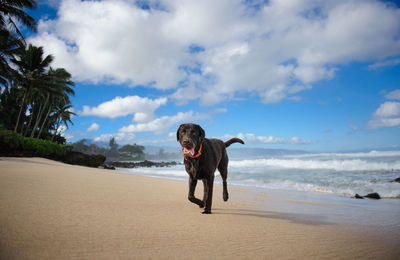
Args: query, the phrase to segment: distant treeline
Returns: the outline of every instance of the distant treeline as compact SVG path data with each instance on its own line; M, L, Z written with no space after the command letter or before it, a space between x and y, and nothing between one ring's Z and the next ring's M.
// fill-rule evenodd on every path
M72 150L78 152L89 154L100 154L106 156L107 161L136 161L145 159L145 152L144 154L145 147L136 144L130 145L125 145L120 148L116 142L114 137L112 137L109 142L109 147L101 147L95 144L85 144L89 141L87 139L83 139L79 141L72 144Z
M113 136L109 141L108 147L102 147L93 143L88 144L89 140L83 139L77 142L71 144L73 152L74 151L92 155L96 154L100 154L106 156L107 161L131 161L154 160L167 160L176 159L176 154L172 153L165 152L165 150L161 148L157 154L146 154L144 146L136 144L128 144L121 147L116 142Z
M9 0L0 2L0 123L5 129L12 130L26 137L32 137L54 141L63 144L67 140L59 134L62 130L67 128L73 114L70 96L75 94L73 89L74 83L71 79L71 74L63 68L52 68L51 65L54 59L53 55L45 55L42 47L27 44L17 25L22 24L36 33L36 21L30 16L24 12L24 8L33 9L37 7L37 2L33 0L25 1L13 1Z

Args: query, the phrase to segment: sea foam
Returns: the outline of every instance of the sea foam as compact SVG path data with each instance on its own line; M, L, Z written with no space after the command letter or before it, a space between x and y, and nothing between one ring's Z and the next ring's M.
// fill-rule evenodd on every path
M228 171L228 183L235 185L246 186L270 189L289 190L329 193L352 196L357 193L364 195L373 192L378 192L383 198L400 198L400 183L391 182L400 176L400 151L372 151L367 153L328 153L285 155L258 159L230 160ZM180 164L172 167L162 168L139 168L124 170L130 173L156 177L188 180L184 165ZM221 182L217 170L217 182Z
M400 161L390 162L376 162L358 159L348 159L344 160L334 159L330 160L304 159L282 159L270 158L268 159L256 159L252 160L230 161L230 166L240 168L238 167L248 168L246 167L255 168L263 168L267 167L272 168L303 169L315 170L319 169L324 170L349 171L357 171L380 170L400 170Z

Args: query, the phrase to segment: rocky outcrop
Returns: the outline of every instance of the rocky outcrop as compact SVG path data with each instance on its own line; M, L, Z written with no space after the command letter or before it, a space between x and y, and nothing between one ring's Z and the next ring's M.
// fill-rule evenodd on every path
M359 199L369 198L374 199L381 199L380 195L378 193L374 192L375 193L370 193L366 195L362 196L358 195L360 194L355 194L354 198Z
M156 162L145 160L146 161L134 162L125 162L121 161L107 162L105 165L108 167L127 168L149 167L165 167L174 166L178 164L177 162Z
M63 155L58 157L57 160L70 164L77 165L92 167L98 167L104 164L105 159L107 158L103 155L90 155L78 152L72 151L68 151Z
M364 196L366 198L377 199L381 199L380 195L378 193L374 192L375 193L370 193Z
M389 182L396 182L400 183L400 177L397 178Z
M19 149L21 150L17 150L9 151L2 153L0 151L0 156L15 157L42 157L74 165L78 165L90 167L98 167L104 164L106 157L102 155L90 155L79 152L71 151L66 151L61 155L52 154L45 156L41 156L33 151Z
M109 165L106 163L102 164L104 165L99 166L99 168L111 170L115 170L117 168L113 167L115 166Z
M358 194L355 194L354 198L359 199L364 199L364 197Z

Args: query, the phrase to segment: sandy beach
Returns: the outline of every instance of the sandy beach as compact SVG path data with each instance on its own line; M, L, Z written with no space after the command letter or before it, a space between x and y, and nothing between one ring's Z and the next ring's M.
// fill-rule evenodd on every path
M385 239L384 234L375 234L369 229L354 225L326 222L305 213L284 213L265 208L257 208L257 204L261 198L268 206L268 197L247 196L246 189L230 187L230 201L222 202L222 187L215 185L212 215L202 215L199 208L187 200L187 182L168 180L124 174L114 171L75 166L40 158L10 158L0 157L0 259L223 259L399 259L400 252L399 240ZM197 196L201 196L202 185L198 185Z

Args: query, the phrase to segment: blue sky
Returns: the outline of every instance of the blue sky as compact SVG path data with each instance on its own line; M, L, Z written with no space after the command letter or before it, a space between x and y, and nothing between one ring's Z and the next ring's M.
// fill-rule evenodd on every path
M203 126L207 137L227 138L237 136L243 138L249 147L281 148L314 151L345 151L367 149L400 148L400 8L391 1L314 1L309 0L289 1L241 1L237 0L201 1L162 0L138 1L120 0L108 1L48 0L39 2L39 9L30 13L39 21L38 34L27 33L28 41L45 48L46 52L55 56L54 67L64 67L74 76L76 96L72 98L75 113L74 124L63 133L70 143L84 138L107 142L113 135L119 144L134 143L165 146L176 145L175 132L180 123L194 122Z

